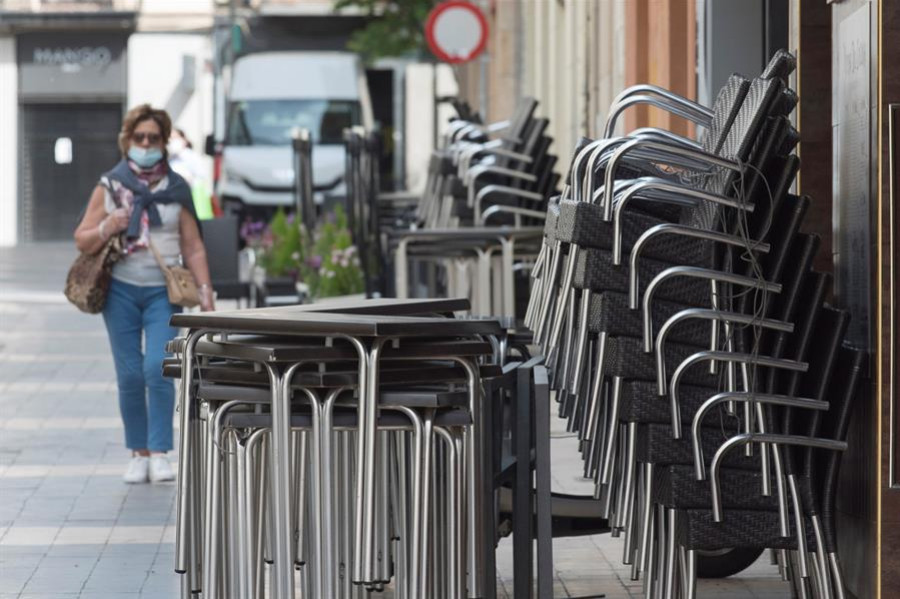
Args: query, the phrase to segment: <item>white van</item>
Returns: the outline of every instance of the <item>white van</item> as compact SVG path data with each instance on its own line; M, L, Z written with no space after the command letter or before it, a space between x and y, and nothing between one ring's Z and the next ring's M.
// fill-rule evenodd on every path
M372 127L372 110L363 70L358 55L342 52L317 52L294 51L256 53L239 58L234 65L231 79L226 128L216 192L226 212L251 213L268 216L275 207L294 205L294 176L291 137L295 128L309 129L314 144L312 152L314 188L317 203L321 203L329 196L342 196L346 193L343 181L345 158L343 132L345 128L357 125Z

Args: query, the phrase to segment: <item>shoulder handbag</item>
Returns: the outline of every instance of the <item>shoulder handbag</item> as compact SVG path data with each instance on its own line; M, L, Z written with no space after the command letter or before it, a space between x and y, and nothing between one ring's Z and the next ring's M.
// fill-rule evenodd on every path
M67 275L64 291L66 298L81 311L90 314L101 313L105 305L110 283L113 264L121 258L121 250L120 239L118 235L112 235L97 253L90 254L82 252L72 264Z
M165 278L169 301L173 304L188 308L194 307L200 304L200 295L194 278L188 269L181 266L172 266L166 265L151 239L149 247L162 271Z

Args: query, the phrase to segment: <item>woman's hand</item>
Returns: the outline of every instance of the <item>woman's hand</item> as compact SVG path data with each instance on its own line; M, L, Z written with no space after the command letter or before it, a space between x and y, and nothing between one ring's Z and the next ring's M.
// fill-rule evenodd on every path
M202 311L215 311L213 290L211 286L207 284L199 285L200 306Z
M125 208L117 208L108 215L101 224L103 233L106 238L124 231L128 227L130 218L129 211Z

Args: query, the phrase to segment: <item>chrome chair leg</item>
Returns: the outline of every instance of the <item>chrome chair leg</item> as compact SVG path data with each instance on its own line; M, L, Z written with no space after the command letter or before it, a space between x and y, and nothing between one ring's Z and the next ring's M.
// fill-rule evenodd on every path
M619 424L619 437L616 461L616 472L613 478L613 482L616 488L616 497L614 519L612 528L615 534L612 536L619 537L625 526L625 512L626 508L625 501L627 480L626 476L627 466L627 455L628 445L626 424Z
M300 516L302 501L304 496L305 472L306 457L301 439L304 432L293 430L290 433L291 475L291 504L290 512L292 516L292 561L296 568L302 568L303 562L301 555L301 539L305 538L304 521Z
M310 551L306 562L313 591L316 596L330 596L324 594L328 576L324 566L329 562L325 549L324 530L326 526L322 493L324 478L322 459L323 416L324 408L323 403L313 389L301 388L301 396L305 397L310 407L312 424L309 446L309 502L311 516L309 526Z
M376 436L378 407L377 398L379 383L379 363L383 349L384 340L376 340L368 350L364 369L366 380L360 379L359 400L359 444L357 462L357 472L356 539L354 567L354 581L364 583L372 583L374 576L374 537L375 486L374 481L377 450Z
M192 565L191 572L195 592L199 592L202 584L203 516L205 512L205 499L200 490L206 487L209 475L204 466L205 461L203 446L209 441L204 439L207 429L206 424L197 419L192 422L191 455L192 473L199 473L198 480L192 481L188 486L187 491L192 515L189 522L190 534L189 556Z
M656 510L651 506L645 526L646 536L649 541L645 550L642 549L642 559L644 576L643 593L644 599L653 599L654 595L655 582L658 578L657 563L656 521Z
M431 542L431 526L432 508L431 485L433 441L433 410L424 410L422 420L423 424L422 431L421 478L420 530L419 574L418 597L428 597L429 585L429 558Z
M395 562L394 569L395 592L398 599L407 599L409 595L409 560L410 526L409 493L411 482L409 475L407 453L408 433L404 431L398 431L394 436L394 468L396 484L394 486L396 512L394 518L397 534L397 542L394 557Z
M832 599L832 590L833 586L830 576L830 570L824 545L824 536L821 524L821 519L817 514L810 517L816 541L816 550L814 554L817 565L817 569L820 579L820 595L821 599Z
M298 431L294 440L296 447L293 453L297 462L294 467L296 482L294 486L295 494L293 501L294 508L292 512L295 520L294 528L296 536L294 543L294 563L300 567L305 576L307 563L309 559L306 541L308 537L307 517L309 497L308 491L309 483L309 461L308 448L309 434L305 431Z
M601 483L609 485L611 481L613 461L615 446L617 439L617 432L619 425L619 402L621 391L622 377L613 377L610 401L611 406L608 423L608 431L606 437L606 446L603 457L601 471Z
M391 528L391 514L392 504L390 500L390 487L395 484L390 475L390 438L393 433L386 431L381 431L381 445L379 458L382 481L380 491L379 511L382 519L382 529L379 541L379 555L380 565L379 580L387 585L391 578L391 540L393 536Z
M685 593L685 599L696 599L697 589L697 554L696 550L687 550L686 557L687 561Z
M831 574L834 586L833 586L836 599L846 599L846 593L843 575L838 556L835 552L830 552L828 556L829 565L831 570Z
M192 467L195 461L191 459L193 455L196 428L192 425L195 418L195 408L193 398L193 368L196 344L205 333L202 329L191 332L186 338L182 350L182 377L179 400L181 433L179 440L179 448L176 489L177 504L176 517L176 571L180 573L188 572L191 567L191 551L189 545L189 529L193 524L192 520L196 515L196 510L192 509L191 498L197 498L196 493L190 493L190 487L197 483L193 479L198 471ZM198 536L192 535L195 546Z
M269 432L265 429L259 429L250 434L243 446L245 483L244 492L246 499L244 504L245 510L246 550L247 560L245 566L246 589L247 597L254 599L262 594L257 583L260 579L259 566L263 561L262 556L262 538L263 522L262 515L264 508L260 486L264 484L260 445L264 437Z
M641 571L645 573L645 577L650 575L652 568L650 561L652 534L653 503L652 499L654 486L654 464L650 463L646 463L642 465L642 473L644 481L644 493L642 509L643 514L642 521L641 539L640 548L640 557Z
M668 546L667 542L668 534L666 507L657 504L655 523L657 538L656 549L657 573L655 588L655 598L662 599L665 597L665 582L667 575L666 571L667 565Z
M422 538L423 504L424 488L426 484L423 475L423 466L425 455L425 423L420 413L414 410L404 407L397 408L410 419L413 427L412 436L412 452L410 469L411 479L411 486L410 527L405 558L408 569L408 597L417 597L422 584L420 556L423 552Z
M804 579L808 579L810 575L808 560L808 548L806 540L806 526L798 487L795 475L789 474L787 478L795 524L796 536L798 544L799 572L799 576Z
M241 557L239 553L242 547L239 537L238 479L237 458L238 435L236 430L231 429L225 439L227 450L224 457L226 464L226 518L223 519L227 528L227 534L224 538L228 539L227 556L227 597L235 597L240 596L240 569Z
M314 471L318 471L313 480L318 484L320 496L319 501L320 508L318 513L322 517L318 525L321 529L321 540L319 561L321 573L321 586L324 596L336 596L338 576L334 565L336 561L334 507L333 492L335 484L334 477L335 464L332 452L334 438L333 415L334 404L345 389L335 389L330 392L326 398L319 417L318 464L314 466ZM316 429L314 415L313 420L313 437L315 443Z
M219 449L216 444L215 426L214 422L221 407L216 412L212 412L211 407L207 417L207 445L206 450L207 460L206 501L206 516L204 520L205 541L203 547L203 577L202 588L204 597L210 599L216 599L218 595L218 571L220 560L217 541L218 537L217 529L220 518L218 511L221 496L220 487L220 462Z
M677 511L673 509L666 509L666 563L665 596L666 599L675 599L676 583L677 576L676 567L676 545L675 541L676 527L676 519Z
M636 475L635 470L637 465L635 457L637 438L637 423L631 422L627 424L625 462L625 474L623 508L624 527L626 531L625 541L623 545L624 552L622 564L629 565L633 562L633 541L635 505L634 499L635 495Z

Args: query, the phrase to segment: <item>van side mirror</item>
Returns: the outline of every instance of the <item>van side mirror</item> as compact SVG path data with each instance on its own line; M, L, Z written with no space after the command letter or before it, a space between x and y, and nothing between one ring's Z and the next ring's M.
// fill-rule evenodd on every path
M217 145L214 134L208 134L205 139L205 145L204 150L206 154L212 157L216 156Z

